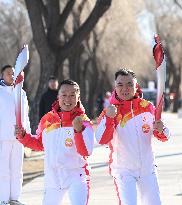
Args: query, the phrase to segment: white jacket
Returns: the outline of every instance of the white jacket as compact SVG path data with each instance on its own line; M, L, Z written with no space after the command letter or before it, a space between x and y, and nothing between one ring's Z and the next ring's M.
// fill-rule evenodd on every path
M16 140L15 131L16 120L15 111L15 106L14 87L12 86L4 86L0 85L0 140ZM28 114L28 110L29 110L27 98L25 91L22 90L22 123L23 127L25 127L28 133L29 132L30 134L30 124Z
M37 151L45 151L45 164L44 168L45 172L45 187L58 188L65 188L71 181L71 175L77 175L76 173L82 171L86 168L87 164L86 157L92 154L94 139L92 124L84 112L84 109L77 105L72 111L66 112L59 112L57 108L53 108L53 110L44 115L41 119L37 130L36 135L26 134L23 138L19 140L23 145ZM83 131L78 133L73 129L72 122L76 116L82 117L84 127Z
M96 133L96 137L97 141L101 144L105 144L109 143L111 151L110 159L110 163L111 173L114 176L119 173L127 172L128 173L136 173L136 175L143 175L148 174L154 171L155 169L154 157L151 142L153 136L162 141L166 141L169 136L169 132L167 128L160 134L153 133L153 128L155 108L151 103L143 99L138 98L130 101L124 101L120 102L116 100L111 103L116 106L117 110L117 114L115 118L110 118L106 116L105 111L101 114L100 118L100 122L97 128Z

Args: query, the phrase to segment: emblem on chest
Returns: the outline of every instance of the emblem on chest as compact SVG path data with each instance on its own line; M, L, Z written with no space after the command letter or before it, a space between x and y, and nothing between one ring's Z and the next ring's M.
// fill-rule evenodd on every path
M70 138L66 138L65 142L65 146L68 147L72 147L73 145L73 140Z
M66 129L66 133L68 136L65 140L65 146L68 147L72 147L73 145L73 141L71 137L72 134L70 130L68 129Z
M145 133L149 133L150 129L150 126L147 124L143 124L142 129L143 132Z

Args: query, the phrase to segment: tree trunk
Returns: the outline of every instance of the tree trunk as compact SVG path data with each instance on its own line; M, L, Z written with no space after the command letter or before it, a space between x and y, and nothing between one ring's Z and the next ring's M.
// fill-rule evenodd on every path
M36 0L25 0L26 5L28 12L31 24L34 42L40 57L41 69L39 83L36 95L34 101L30 103L31 107L31 112L30 117L32 129L34 133L38 122L39 117L38 112L39 106L39 102L42 94L45 90L48 80L49 76L55 74L63 79L63 62L70 56L72 52L76 52L77 58L73 59L73 63L75 59L75 66L72 66L71 77L79 83L80 81L80 71L79 67L80 65L79 58L81 53L77 52L82 47L80 46L82 42L89 34L103 15L109 8L111 4L112 0L97 0L94 7L83 24L77 29L69 39L61 40L60 37L64 30L66 21L70 14L76 1L65 1L65 8L60 9L60 4L59 0L50 1ZM76 65L77 70L74 69Z
M42 94L46 90L49 77L54 74L54 71L57 66L56 60L57 59L53 57L53 58L50 57L45 60L41 61L41 73L38 87L35 98L34 99L30 104L31 109L30 110L30 119L32 131L34 134L37 127L39 120L39 105Z

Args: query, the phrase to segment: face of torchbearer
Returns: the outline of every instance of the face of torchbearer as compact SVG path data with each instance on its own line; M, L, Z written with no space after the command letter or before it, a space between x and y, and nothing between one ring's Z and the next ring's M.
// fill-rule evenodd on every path
M71 111L77 104L80 99L80 93L78 89L75 85L74 85L65 84L60 87L58 95L59 105L61 109L61 110L66 111Z
M10 67L6 68L2 73L2 77L5 83L5 84L9 86L13 84L14 78L14 68Z
M119 99L124 100L131 100L135 95L137 89L136 87L136 83L137 83L136 79L133 78L132 75L128 74L130 75L125 76L121 75L118 76L115 82L115 90Z

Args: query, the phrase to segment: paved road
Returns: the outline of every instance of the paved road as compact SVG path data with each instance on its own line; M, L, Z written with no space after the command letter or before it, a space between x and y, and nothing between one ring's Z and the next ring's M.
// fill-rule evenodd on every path
M172 136L169 142L163 143L158 141L154 139L154 147L156 155L156 161L158 165L159 176L159 180L163 205L182 205L182 118L179 119L176 114L165 113L164 116L166 123L170 128L172 132ZM92 168L91 189L90 196L89 205L97 205L101 204L108 205L117 205L118 203L112 179L108 173L107 161L108 157L109 149L103 146L96 146L92 156L89 160ZM43 177L38 177L31 182L25 185L23 189L22 201L29 205L40 205L42 197L43 191ZM70 205L67 195L66 194L63 205Z

